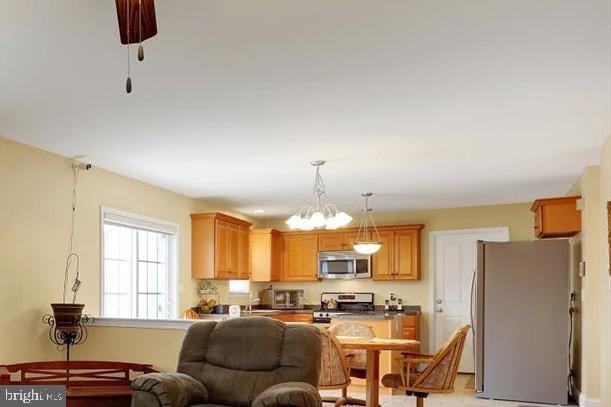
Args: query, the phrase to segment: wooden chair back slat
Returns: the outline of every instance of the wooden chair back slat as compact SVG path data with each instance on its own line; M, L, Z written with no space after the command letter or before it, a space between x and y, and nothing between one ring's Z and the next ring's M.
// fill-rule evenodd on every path
M319 389L332 389L345 388L351 383L350 374L350 368L344 352L339 341L335 335L326 330L321 330L322 351L321 354L321 369L319 383Z
M466 336L471 326L467 325L458 329L449 339L435 355L433 359L424 370L409 387L413 389L420 389L423 391L430 390L434 391L445 390L452 390L463 350Z

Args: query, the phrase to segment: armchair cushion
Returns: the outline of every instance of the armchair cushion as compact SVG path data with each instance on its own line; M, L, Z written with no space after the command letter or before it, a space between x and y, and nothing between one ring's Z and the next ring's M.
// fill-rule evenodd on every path
M318 407L322 406L322 401L320 395L315 387L307 383L301 382L288 382L273 386L264 391L253 400L251 407Z
M137 392L145 392L155 395L161 407L185 407L199 403L206 403L208 400L208 391L201 382L185 374L179 373L151 373L137 377L132 383L132 388ZM142 395L143 398L147 396Z

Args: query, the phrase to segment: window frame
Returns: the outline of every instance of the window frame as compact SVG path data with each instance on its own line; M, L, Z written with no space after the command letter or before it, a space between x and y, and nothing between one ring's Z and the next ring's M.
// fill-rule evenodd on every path
M229 297L249 297L251 293L251 291L250 280L228 280L227 288L228 292ZM233 281L242 282L244 281L247 282L248 287L247 291L233 291L231 290L231 286Z
M100 265L99 272L100 284L100 292L99 290L100 305L98 314L101 318L122 319L120 318L110 317L103 315L105 308L105 285L104 281L105 271L104 263L105 249L104 244L105 238L104 227L108 217L121 218L125 219L124 223L118 220L115 224L118 226L131 227L136 230L146 230L158 233L165 233L171 235L170 244L168 255L168 290L169 314L167 319L136 318L132 316L123 319L132 319L144 321L165 320L173 320L178 319L179 307L180 300L179 293L179 267L178 242L180 234L179 224L174 222L150 217L130 212L107 207L101 206L100 211L100 253L99 257ZM137 290L131 294L138 294Z

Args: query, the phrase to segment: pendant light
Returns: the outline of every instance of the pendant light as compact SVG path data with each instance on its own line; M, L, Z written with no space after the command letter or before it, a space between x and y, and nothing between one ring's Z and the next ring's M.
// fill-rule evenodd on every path
M313 194L314 205L307 205L301 208L298 213L291 216L286 222L291 229L310 230L318 228L335 229L345 226L352 221L352 217L345 212L339 211L335 205L326 203L327 197L325 185L320 173L320 167L325 164L324 160L310 162L316 169L316 173Z
M370 255L379 251L383 245L378 231L372 216L370 212L374 211L368 206L368 200L373 194L369 192L367 193L362 193L361 195L364 199L364 205L362 211L362 216L356 240L352 244L355 251L361 254ZM374 240L369 235L370 231L369 221L376 235Z

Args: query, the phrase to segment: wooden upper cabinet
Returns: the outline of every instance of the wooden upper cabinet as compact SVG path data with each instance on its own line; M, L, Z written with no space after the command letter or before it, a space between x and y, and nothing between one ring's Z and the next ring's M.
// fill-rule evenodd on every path
M282 245L282 257L283 261L282 270L282 281L317 281L317 265L318 237L318 233L288 233L283 234Z
M353 251L352 243L357 239L358 232L354 231L348 232L320 232L318 235L318 252L335 251Z
M282 277L281 275L282 265L282 238L279 232L273 229L255 229L250 231L250 253L251 273L250 277L251 281L261 282L280 281Z
M318 239L318 251L324 252L327 251L340 251L345 250L344 245L343 233L320 233Z
M239 228L238 233L238 252L237 256L238 260L237 268L240 279L249 279L251 270L250 257L249 229L243 228Z
M537 238L545 238L568 237L574 236L581 231L581 213L577 208L577 201L582 198L579 196L573 196L569 197L565 197L542 199L536 200L533 204L531 208L535 215L535 234Z
M372 278L375 280L416 280L420 279L420 236L423 225L410 225L404 226L379 228L379 232L382 243L382 248L372 258Z
M249 222L219 213L191 214L192 277L198 279L249 279L249 242L248 235L251 224Z
M382 246L380 250L372 256L372 278L375 280L390 280L392 279L394 263L394 231L379 230L379 233L382 244Z
M395 230L394 237L394 279L407 280L416 280L420 279L420 255L419 251L420 247L420 229Z

